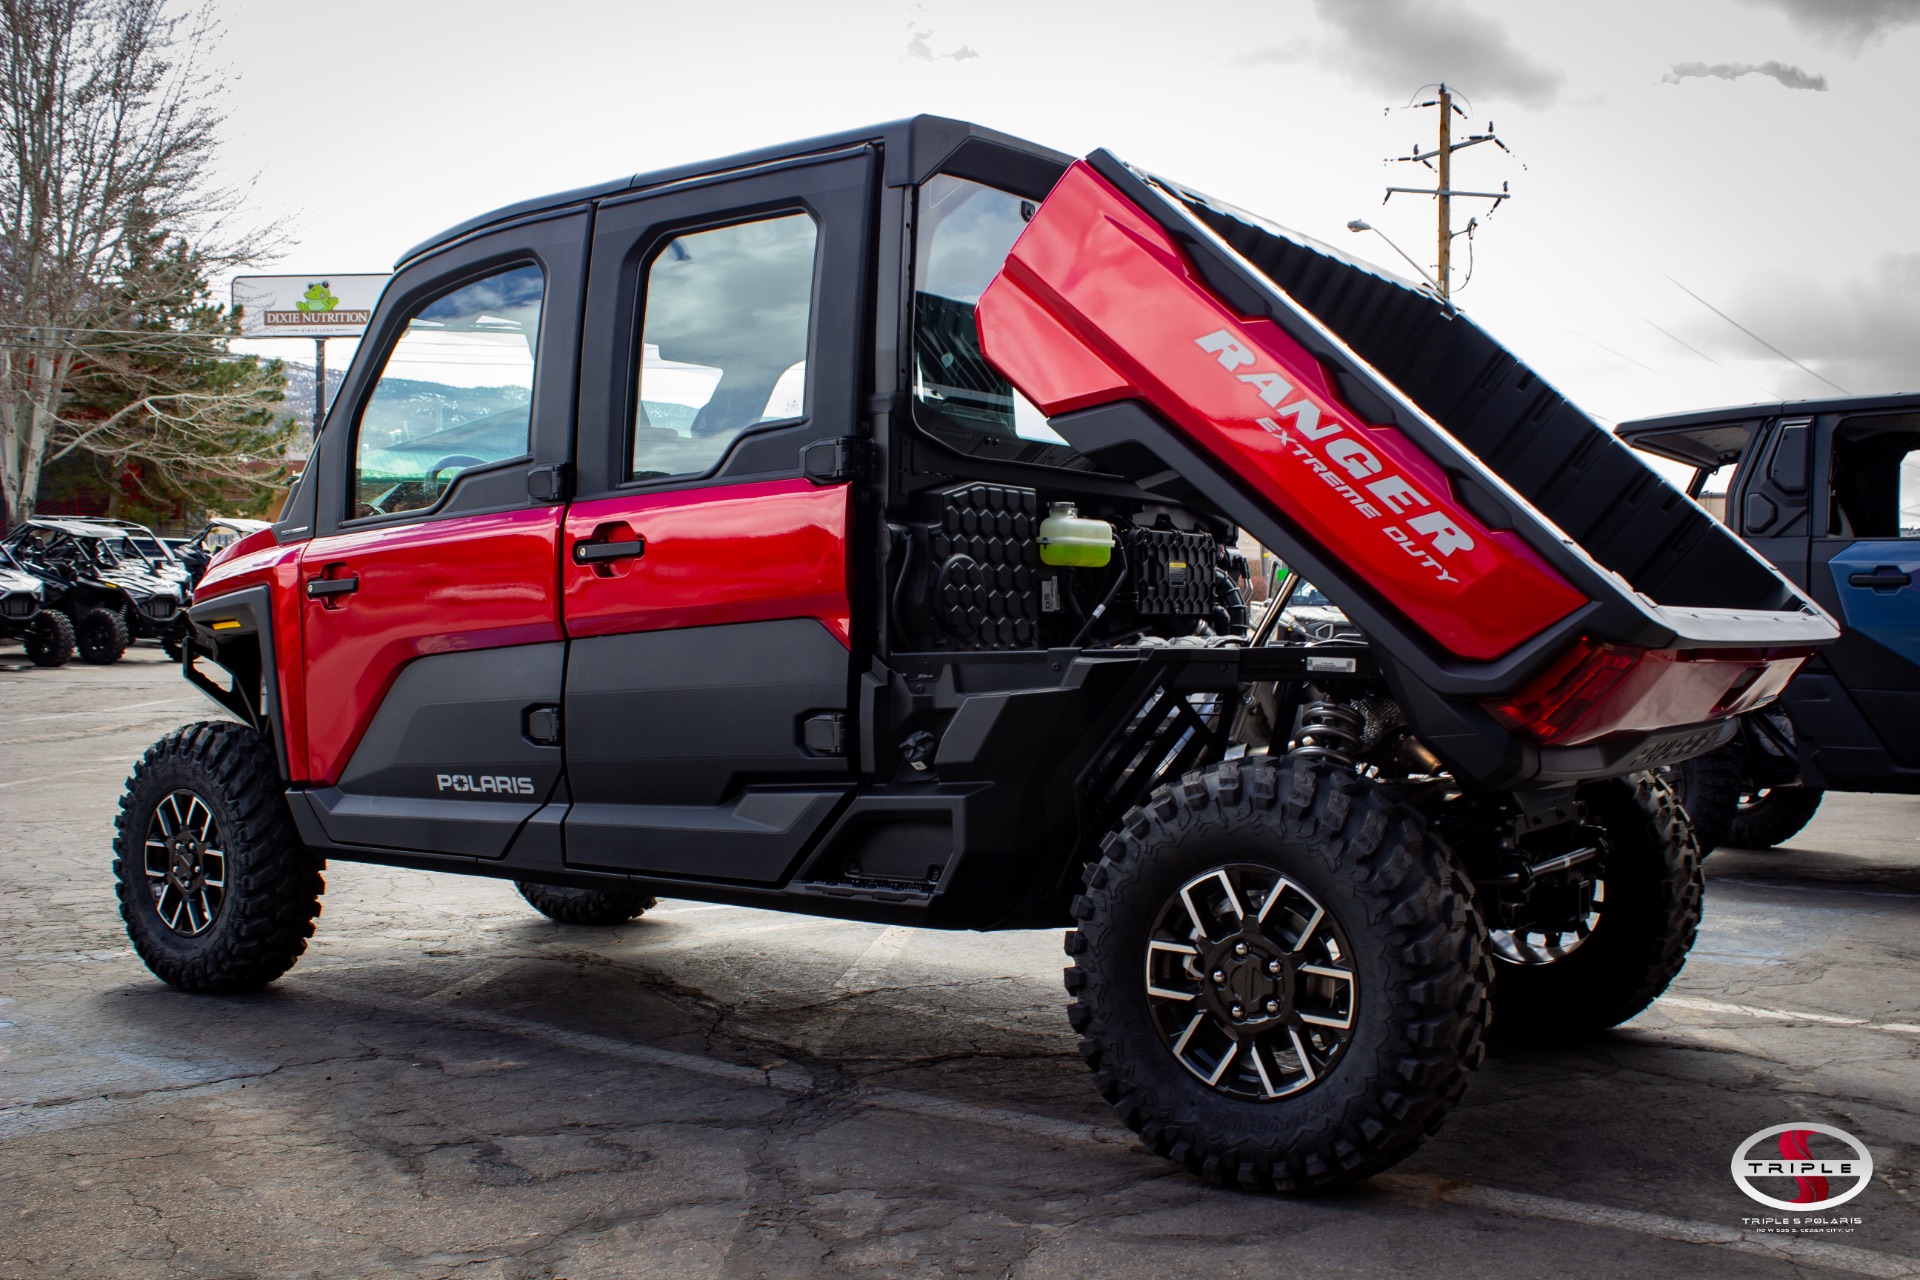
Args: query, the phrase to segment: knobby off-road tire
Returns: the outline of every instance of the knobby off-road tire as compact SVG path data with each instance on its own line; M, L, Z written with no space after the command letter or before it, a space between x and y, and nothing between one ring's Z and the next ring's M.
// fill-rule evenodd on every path
M176 730L149 749L127 784L116 825L114 869L121 912L136 951L158 978L189 992L239 992L260 989L288 970L304 951L320 909L324 862L301 846L289 815L272 746L255 730L230 722L203 722Z
M1741 796L1744 772L1741 748L1737 744L1674 765L1665 777L1689 819L1702 858L1728 842Z
M74 627L79 654L86 663L94 665L109 665L120 660L132 641L125 618L121 613L95 605L81 611Z
M27 656L34 665L44 667L59 667L68 662L74 654L76 641L72 624L65 614L53 609L45 609L36 618L24 638L24 646Z
M1701 918L1703 887L1700 858L1683 811L1668 785L1651 773L1586 783L1577 794L1587 807L1587 822L1603 828L1606 844L1601 870L1603 889L1589 933L1577 947L1550 962L1531 964L1495 961L1494 1003L1503 1035L1550 1040L1574 1039L1609 1029L1645 1010L1678 975L1694 942Z
M1824 794L1823 790L1801 786L1772 787L1756 794L1742 797L1731 820L1729 837L1726 842L1730 847L1750 849L1770 849L1790 839L1810 822L1820 805Z
M633 892L623 892L543 885L531 882L515 881L516 887L527 902L544 915L559 923L599 926L611 926L625 923L657 905L657 898Z
M1103 1094L1149 1147L1213 1183L1293 1192L1332 1187L1371 1175L1401 1160L1437 1129L1483 1057L1491 970L1469 884L1409 811L1391 806L1370 782L1322 763L1265 758L1222 763L1158 789L1108 836L1072 907L1080 925L1066 935L1071 1022ZM1243 896L1242 929L1258 907L1258 930L1283 937L1262 961L1263 936L1252 938L1255 981L1276 961L1287 970L1272 1031L1260 1033L1222 1021L1203 1033L1189 1027L1184 1059L1158 1019L1185 1007L1148 992L1149 976L1159 964L1163 982L1183 983L1163 936L1168 919L1178 922L1182 890L1224 867L1228 883L1271 885ZM1346 1036L1309 1083L1279 1055L1243 1054L1241 1041L1220 1080L1239 1080L1237 1095L1211 1086L1195 1072L1192 1046L1200 1035L1285 1037L1282 1020L1299 1021L1315 981L1336 993L1307 1034L1296 1065L1320 1043L1313 1035ZM1316 957L1323 972L1348 968L1344 1032L1326 1030L1342 984L1300 975L1287 949ZM1192 892L1212 919L1225 922L1223 882L1216 877ZM1205 951L1235 965L1230 925ZM1197 1006L1250 977L1243 968L1195 998ZM1202 988L1218 976L1202 962L1192 985ZM1271 988L1252 993L1263 1013Z

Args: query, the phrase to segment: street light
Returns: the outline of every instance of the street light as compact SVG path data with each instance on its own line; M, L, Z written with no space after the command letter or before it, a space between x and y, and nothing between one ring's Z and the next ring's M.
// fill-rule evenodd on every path
M1349 231L1359 233L1371 231L1382 239L1418 273L1422 279L1432 287L1436 294L1442 294L1440 287L1433 277L1383 232L1366 221L1355 218L1346 224Z

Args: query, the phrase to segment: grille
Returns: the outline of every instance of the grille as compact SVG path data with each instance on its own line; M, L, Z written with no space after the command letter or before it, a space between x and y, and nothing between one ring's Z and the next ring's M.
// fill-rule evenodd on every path
M1200 617L1210 612L1214 598L1215 543L1210 535L1166 530L1140 530L1130 534L1128 555L1134 583L1135 607L1140 614L1150 616Z
M177 608L177 602L171 598L161 597L152 597L143 603L141 607L143 612L149 616L158 619L172 618Z
M28 594L8 594L0 604L0 614L9 617L27 617L34 613L36 606L34 601Z
M930 607L942 634L938 644L960 648L1030 648L1038 645L1038 599L1037 496L1031 489L976 483L949 489L937 495L943 507L938 524L929 528L927 544L936 567Z

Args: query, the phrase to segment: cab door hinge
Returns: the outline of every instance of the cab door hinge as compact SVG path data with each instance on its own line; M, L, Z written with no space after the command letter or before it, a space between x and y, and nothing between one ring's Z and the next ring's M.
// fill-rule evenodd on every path
M526 474L526 484L529 497L538 502L553 503L566 501L572 496L573 480L573 466L567 463L557 463L531 469Z
M838 437L811 442L802 449L802 471L808 479L819 484L835 483L862 478L868 473L872 450L871 441L856 437Z

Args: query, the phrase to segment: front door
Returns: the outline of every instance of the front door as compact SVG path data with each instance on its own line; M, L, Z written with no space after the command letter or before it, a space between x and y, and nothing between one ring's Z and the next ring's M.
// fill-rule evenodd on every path
M400 272L387 291L321 439L315 533L302 558L308 768L321 821L335 842L484 857L501 857L522 823L554 793L562 768L557 716L564 664L557 577L562 506L530 495L540 470L564 462L572 443L573 365L590 214L579 208L456 245Z
M1817 600L1843 622L1843 638L1819 654L1879 738L1881 748L1899 767L1920 767L1920 414L1856 415L1833 424L1826 470L1827 513L1823 533L1812 543L1811 589Z
M562 530L561 597L569 642L564 713L570 809L565 822L566 859L575 866L748 883L779 881L851 792L848 750L850 663L849 545L855 518L847 466L860 421L874 155L860 147L602 204L596 218L582 360L578 491Z

